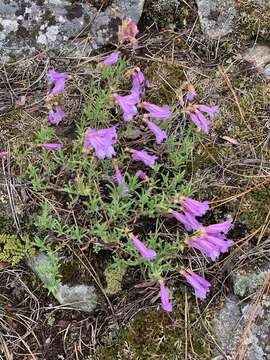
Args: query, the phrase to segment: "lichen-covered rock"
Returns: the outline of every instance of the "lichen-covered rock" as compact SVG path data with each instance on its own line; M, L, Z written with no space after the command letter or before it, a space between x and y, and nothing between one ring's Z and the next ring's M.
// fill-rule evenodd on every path
M0 0L0 56L1 60L9 60L14 57L31 54L48 49L76 49L88 54L93 50L114 40L118 26L123 18L130 17L137 23L142 13L144 0L116 0L103 11L88 3L82 3L78 1L60 0Z
M81 284L70 286L66 284L62 284L60 280L58 280L54 289L53 294L60 304L65 305L70 308L87 312L92 312L96 308L97 304L97 295L95 287L87 285ZM50 257L45 254L40 252L34 256L28 259L28 264L30 267L37 275L43 283L47 286L53 277L55 277L55 272L54 267L51 261Z
M243 59L248 62L249 62L253 65L255 69L263 75L267 81L270 81L270 47L267 45L264 45L258 44L248 49L243 55Z
M236 348L240 338L239 322L241 318L241 312L240 308L238 304L238 299L234 296L227 298L224 304L220 311L216 315L213 320L213 324L215 335L219 342L222 350L228 354L232 353ZM226 324L226 326L223 325Z
M252 303L242 303L235 297L229 297L220 311L213 320L213 326L216 338L219 343L222 352L226 354L226 359L232 359L235 352L241 343L243 331L245 331L246 327L253 309ZM270 341L270 301L269 296L265 296L257 308L256 315L252 324L247 332L245 332L245 342L246 346L244 360L261 360L270 359L270 349L269 345Z
M267 274L270 270L270 264L265 264L260 267L254 267L248 270L242 269L233 273L232 277L233 283L234 294L242 298L249 296L254 296L260 289Z
M209 38L214 39L218 39L228 34L233 31L233 21L236 15L235 4L234 0L196 0L198 8L198 12L202 30Z

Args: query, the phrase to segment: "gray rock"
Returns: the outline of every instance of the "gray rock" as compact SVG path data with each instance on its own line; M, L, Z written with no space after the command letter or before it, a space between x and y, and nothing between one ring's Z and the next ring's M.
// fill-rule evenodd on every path
M234 0L196 0L198 8L198 13L201 25L202 30L209 38L214 39L218 39L228 34L233 31L233 21L236 15L235 4Z
M116 34L118 26L123 18L130 17L137 23L142 13L144 0L115 0L112 5L108 6L104 11L100 11L89 3L82 3L78 1L62 0L0 0L0 59L6 60L23 55L30 55L48 49L72 49L88 54L94 49L107 44L116 39Z
M234 294L242 298L249 296L256 295L256 292L259 291L267 274L270 269L270 264L265 264L260 267L256 267L251 269L244 270L244 269L237 271L232 275Z
M92 312L96 308L97 304L97 294L94 286L82 285L78 285L70 286L63 284L58 279L56 286L56 288L53 294L60 304L79 310L87 312ZM43 253L37 253L35 258L28 258L28 264L30 267L37 275L46 287L50 282L55 276L55 270L54 265L50 257Z
M270 81L270 47L267 45L265 45L258 44L248 49L243 55L243 59L246 61L251 63L257 71L261 73L266 79L268 81Z
M227 355L232 353L236 348L238 343L239 343L241 327L240 325L241 317L241 311L238 302L239 302L237 298L232 296L227 299L224 304L219 313L217 313L213 321L213 326L216 337L219 341L221 348Z
M86 285L79 285L73 286L63 285L60 283L58 283L56 292L55 296L61 305L66 305L75 309L87 312L92 312L96 308L97 302L97 296L96 292L95 287Z
M239 348L240 340L243 344L243 332L246 346L245 360L261 360L270 359L270 294L265 294L261 301L256 308L256 313L253 317L253 321L251 326L247 325L254 310L253 306L265 279L270 270L270 264L266 262L265 263L248 265L239 270L235 271L231 277L233 283L234 295L230 296L216 315L213 320L213 326L216 337L222 350L226 355L228 359L232 358L234 352Z
M222 350L226 355L226 359L232 359L234 352L238 349L241 339L243 333L246 329L245 325L248 321L251 313L253 309L252 304L241 304L236 297L232 297L227 299L223 307L213 320L213 326L216 338L218 341ZM249 330L245 334L246 351L245 352L245 360L263 360L270 359L270 299L266 297L257 309L256 318Z

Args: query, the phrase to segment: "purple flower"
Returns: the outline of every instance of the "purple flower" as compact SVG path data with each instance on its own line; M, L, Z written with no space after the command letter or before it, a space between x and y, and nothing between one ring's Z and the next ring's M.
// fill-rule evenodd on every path
M149 83L145 78L143 72L139 69L141 68L137 67L133 69L132 74L132 86L131 93L134 93L139 97L143 95L144 95L145 91L146 88L149 87Z
M195 296L201 300L205 299L205 298L207 294L210 290L211 285L210 282L209 282L202 277L190 270L185 270L187 271L182 271L180 272L185 278L188 283L194 288L195 292Z
M141 180L145 180L147 177L146 173L144 171L140 170L139 169L136 173L136 174Z
M160 287L160 291L161 305L162 309L166 311L167 312L171 312L172 310L172 304L170 301L169 291L167 287L165 285L163 280L159 280Z
M110 127L112 128L107 128L99 130L95 130L91 128L88 128L85 135L83 149L84 152L87 152L89 148L93 148L95 150L95 154L98 159L111 158L115 153L113 146L116 142L116 138L117 136L115 127Z
M100 63L101 66L104 67L109 66L107 65L112 65L118 62L119 58L119 54L118 52L114 52L109 55L102 61Z
M210 133L209 132L209 128L210 124L208 120L205 118L203 114L196 110L195 112L188 111L187 113L190 117L191 119L200 130L206 134Z
M169 213L170 213L180 222L181 222L187 231L198 230L202 225L195 217L194 215L188 212L182 213L176 212L178 211L172 210L170 208Z
M198 108L201 112L204 112L208 114L211 120L214 118L215 112L216 114L219 110L219 107L217 106L213 106L211 107L204 104L197 104L199 105L195 105L197 109Z
M187 100L189 101L193 101L197 96L197 94L193 85L189 83L187 85L188 90L187 95Z
M218 259L220 253L224 253L228 251L228 249L235 243L231 240L226 240L225 236L229 230L233 223L229 220L225 222L220 224L215 224L200 228L197 235L186 240L187 244L194 248L199 250L214 261Z
M64 111L63 111L59 105L56 106L56 110L55 112L51 110L48 115L49 122L54 125L58 125L65 115Z
M228 220L222 223L214 224L207 226L204 227L207 233L207 234L216 235L220 233L227 235L227 234L232 227L233 225L233 221L232 219L228 219Z
M167 138L167 132L165 130L161 130L158 126L149 120L148 121L145 117L143 120L147 125L149 128L153 133L155 135L157 144L161 144L163 140Z
M172 114L170 110L168 105L164 105L161 107L157 105L146 102L143 102L142 104L143 108L149 112L147 115L150 117L152 117L159 120L167 120Z
M136 116L138 112L138 111L136 106L139 101L139 99L138 95L134 92L128 95L124 96L123 96L116 94L113 95L113 98L116 103L120 106L123 112L123 116L125 121L129 122L133 120L134 116Z
M61 149L64 145L61 143L43 143L45 144L40 144L41 147L47 150L57 150Z
M143 258L147 260L151 260L155 258L156 256L156 252L153 250L146 247L135 235L131 233L130 236L131 239L133 243L140 253Z
M47 74L48 78L48 84L50 85L54 83L54 86L50 93L51 96L55 96L59 94L59 93L63 93L65 89L65 82L71 78L70 76L64 73L60 73L55 71L56 70L49 70Z
M0 159L2 159L8 155L8 152L0 152Z
M120 170L117 164L114 166L115 170L115 181L119 186L121 189L122 196L123 195L125 195L128 191L128 187L125 183L125 181L123 175L122 175Z
M195 216L203 216L209 209L209 205L208 201L200 202L191 198L182 196L184 197L180 197L180 199L179 201L182 206L184 209L186 211L190 213Z
M145 165L150 167L153 168L155 161L158 157L153 155L149 155L145 150L139 151L140 150L129 149L129 151L132 155L133 160L142 161Z

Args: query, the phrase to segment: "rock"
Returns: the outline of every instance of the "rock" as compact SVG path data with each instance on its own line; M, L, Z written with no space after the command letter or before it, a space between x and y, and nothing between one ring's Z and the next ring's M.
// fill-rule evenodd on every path
M213 321L213 325L216 338L218 339L222 350L227 354L231 354L236 348L240 338L240 333L239 322L241 319L241 312L240 308L238 304L239 300L235 297L231 296L226 300L224 305L220 311L215 317ZM226 326L223 325L226 324Z
M94 286L82 285L69 286L58 281L56 285L56 288L53 294L60 304L79 310L87 312L92 312L96 308L97 304L97 296L96 291ZM37 253L35 258L28 259L28 264L32 270L36 273L45 286L49 286L48 285L51 279L55 277L55 269L51 260L50 257L43 253Z
M214 331L221 348L226 355L228 360L233 358L233 354L238 348L240 343L242 334L246 330L245 325L248 321L251 313L253 309L252 304L241 304L236 297L232 297L227 299L222 309L216 316L213 322ZM261 360L270 359L270 300L269 296L263 299L261 304L257 309L257 316L251 327L249 329L245 334L245 341L247 345L244 360Z
M260 289L266 276L270 269L270 264L265 264L260 267L256 266L251 269L242 269L233 273L232 278L233 284L234 294L242 298L249 296L254 296Z
M55 295L56 299L58 300L60 304L65 305L83 311L88 312L92 312L96 308L97 302L97 297L95 288L93 286L83 285L79 285L73 286L63 285L59 282L57 286L57 291Z
M236 15L235 4L234 0L196 0L198 8L198 13L201 25L202 30L209 38L214 39L218 39L228 34L233 31L233 21Z
M267 45L262 45L258 44L248 49L243 55L243 59L248 62L249 62L253 65L255 69L263 75L267 81L270 81L270 47Z
M69 49L78 50L86 55L90 53L93 49L103 46L116 39L116 33L123 18L130 17L136 22L139 21L143 8L144 0L116 0L105 9L101 11L89 2L83 3L79 1L61 0L0 0L0 57L3 62L24 55L31 55L39 51L43 51L47 49Z
M257 299L263 283L270 270L270 262L263 262L265 263L247 265L240 269L235 271L231 277L233 284L234 294L227 298L223 306L214 317L213 322L214 331L221 348L228 358L231 359L233 354L243 342L242 336L244 331L245 337L246 349L245 360L259 360L270 359L270 294L266 293L256 308L256 313L253 319L252 326L247 325L251 318L254 309L253 305Z

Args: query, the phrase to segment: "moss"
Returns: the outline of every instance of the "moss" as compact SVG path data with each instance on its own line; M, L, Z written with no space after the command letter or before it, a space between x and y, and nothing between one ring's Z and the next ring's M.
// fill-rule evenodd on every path
M82 269L81 270L81 265L79 261L77 260L71 260L73 261L68 261L66 262L61 264L60 269L61 280L62 284L66 284L71 285L74 283L76 284L77 283L77 279L78 273L80 273Z
M1 234L0 237L0 245L1 249L0 256L0 261L5 261L10 263L13 265L17 264L23 259L25 255L30 254L28 255L33 256L35 252L34 248L29 238L29 236L24 236L24 243L17 235Z
M179 88L180 84L185 80L185 75L183 69L175 64L169 64L165 62L157 62L153 61L147 66L144 71L148 79L151 79L151 82L154 86L151 92L151 102L162 104L166 103L171 104L176 102L176 96L174 90L175 89ZM163 80L166 79L166 82Z
M184 2L181 3L177 0L158 0L160 1L153 0L149 0L145 2L144 10L141 22L146 23L145 25L153 23L153 21L161 28L166 27L170 27L179 29L186 28L188 24L193 24L196 18L197 14L197 9L194 0L190 0L188 3Z
M238 32L243 36L249 39L255 38L260 39L266 41L270 39L270 5L268 1L246 1L242 0L236 2L236 8L238 12L237 22L236 27Z
M189 332L190 339L186 339L185 323L185 301L183 297L180 297L173 313L169 315L161 310L142 311L131 320L127 328L119 332L117 343L104 345L98 349L98 354L103 360L129 359L149 360L158 358L159 359L173 360L177 358L181 359L185 358L185 352L186 340L188 348L187 350L189 354L193 353L197 358L204 359L211 359L212 350L210 344L207 340L207 334L199 321ZM197 307L190 303L190 322L196 321L199 315Z
M120 269L117 267L113 266L113 264L111 264L105 269L104 273L107 285L106 290L105 288L106 293L110 294L111 295L118 293L122 288L122 281L123 277L125 274L125 269Z
M263 225L266 219L269 212L270 187L270 184L259 187L248 194L243 198L240 209L239 216L239 221L244 223L251 231L257 230L261 225ZM264 234L270 234L270 228L266 227Z

